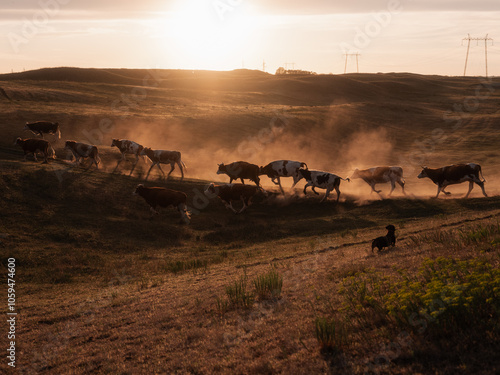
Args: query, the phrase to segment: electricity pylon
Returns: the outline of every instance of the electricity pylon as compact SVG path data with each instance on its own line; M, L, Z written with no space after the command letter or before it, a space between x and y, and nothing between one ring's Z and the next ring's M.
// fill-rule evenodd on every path
M487 42L490 40L493 46L493 39L488 37L487 33L486 36L482 38L471 38L470 34L468 34L468 37L462 39L462 45L465 40L468 42L467 45L467 49L465 63L464 72L464 76L466 75L466 71L470 46L470 42L473 40L477 41L477 45L479 45L479 41L483 41L484 39L485 45L485 61L486 73L486 77L488 77L488 73L487 54Z

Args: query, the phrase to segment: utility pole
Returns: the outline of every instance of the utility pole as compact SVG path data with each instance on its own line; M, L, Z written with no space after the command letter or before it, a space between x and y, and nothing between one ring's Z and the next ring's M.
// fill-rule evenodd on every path
M462 44L463 46L463 41L467 40L467 49L465 62L464 73L464 77L466 74L466 70L468 61L468 57L470 48L470 43L472 40L477 41L477 45L479 45L479 41L483 41L484 39L485 45L485 59L486 77L488 77L488 73L487 54L487 44L490 40L493 46L493 39L488 37L488 33L484 38L472 38L469 33L467 37L462 39Z
M358 56L360 56L359 52L355 52L357 53L348 53L344 54L346 58L345 61L344 75L345 73L346 75L347 65L348 57L351 56L356 56L356 69L357 73L359 73L359 69Z

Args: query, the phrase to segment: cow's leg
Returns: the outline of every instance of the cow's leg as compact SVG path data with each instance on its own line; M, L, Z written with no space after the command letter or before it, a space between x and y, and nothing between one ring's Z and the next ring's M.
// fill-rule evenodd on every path
M153 162L153 163L149 169L145 179L147 181L149 175L153 167L154 167L156 163Z
M117 170L121 162L125 160L125 153L122 153L121 158L118 162L114 170L113 169L113 173Z
M391 180L391 189L388 195L390 196L393 192L395 188L395 181L393 180Z
M240 178L240 179L243 185L244 183L245 185L243 178Z
M158 161L157 165L159 169L162 174L164 179L165 179L165 175L164 171L163 170L161 167L161 163L159 162ZM173 170L173 166L169 173L167 177L166 178L167 180L168 178L168 177L172 171Z
M182 181L184 177L184 173L183 168L180 162L177 162L177 166L178 165L181 172L181 180L179 181Z
M170 163L171 169L168 174L166 178L168 180L169 177L172 172L175 168L175 162L172 162ZM159 164L158 164L159 166L161 165ZM163 174L163 171L162 172Z
M469 198L468 197L473 188L474 183L473 181L469 181L469 188L467 193L465 197L465 198Z
M399 180L396 182L401 186L403 194L406 195L404 187L405 187L405 183L403 181Z
M44 160L43 164L48 164L48 152L44 152L43 154L44 158Z
M33 152L34 159L37 163L38 162L36 150L35 152Z
M340 194L339 186L336 186L335 189L337 193L337 197L336 202L339 202Z
M241 213L247 209L250 204L250 199L247 197L241 196L241 199L243 203L243 207L241 209L238 213Z
M328 197L331 191L331 189L327 188L325 195L320 202L324 202Z
M476 185L477 184L481 187L483 195L486 197L488 197L485 191L484 186L484 182L479 180L480 181L476 181Z
M380 194L381 190L376 190L375 188L376 184L377 183L373 182L371 184L370 182L371 189L372 187L372 192L376 192L376 193Z
M306 191L307 187L312 186L312 185L309 181L304 187L303 191L304 195L307 195Z
M315 189L315 186L312 185L312 190L316 195L320 195L319 194Z
M232 210L230 211L234 211L232 212L236 214L239 213L233 208L231 200L229 203L227 201L223 201L223 204L224 202L226 208Z
M150 206L151 216L150 218L152 218L156 215L159 215L159 212L154 208L156 207Z
M131 176L139 160L139 156L140 155L136 154L136 159L129 174L129 176Z
M438 198L439 193L443 190L444 192L444 187L443 187L439 185L438 186L437 193L435 197L436 198Z
M277 180L278 178L278 183L280 190L283 195L285 195L284 191L281 184L280 178L278 175Z

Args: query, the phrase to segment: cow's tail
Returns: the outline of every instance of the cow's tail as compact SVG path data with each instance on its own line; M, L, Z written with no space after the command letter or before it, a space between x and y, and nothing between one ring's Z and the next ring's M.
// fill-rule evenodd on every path
M478 164L478 169L480 176L481 174L482 181L483 183L486 182L486 181L483 175L481 166L479 165Z
M189 224L191 219L191 212L187 210L187 208L186 204L182 203L180 204L179 204L178 208L181 215L182 220L187 224Z
M180 164L181 164L184 170L187 170L187 168L185 164L182 160L180 160Z
M59 128L59 126L57 131L58 135L58 139L61 139L61 132Z
M349 177L345 178L339 177L340 179L348 182L351 182L351 179Z
M98 149L96 147L95 154L95 159L98 165L99 164L101 163L101 159L99 155Z

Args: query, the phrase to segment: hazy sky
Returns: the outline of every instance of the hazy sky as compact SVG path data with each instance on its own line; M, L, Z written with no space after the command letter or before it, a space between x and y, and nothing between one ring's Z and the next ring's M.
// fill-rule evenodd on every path
M0 73L58 66L132 68L166 68L226 70L239 68L262 69L265 60L266 71L274 73L279 66L314 71L320 73L344 73L346 53L359 53L359 72L410 72L426 74L463 75L467 43L461 40L469 35L474 38L491 37L495 42L488 41L488 71L491 76L500 74L500 0L463 1L459 0L363 0L354 1L316 0L146 0L3 0L0 15ZM467 75L485 75L485 43L473 41L470 50ZM350 55L347 59L347 72L356 71L356 58Z

